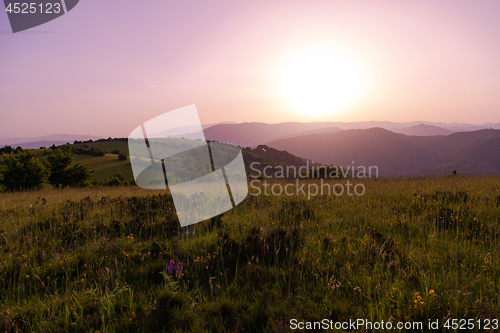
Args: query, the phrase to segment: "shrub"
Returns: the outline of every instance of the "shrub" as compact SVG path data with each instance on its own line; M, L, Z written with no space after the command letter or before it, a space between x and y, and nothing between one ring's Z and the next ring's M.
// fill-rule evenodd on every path
M14 150L11 146L9 146L7 145L2 148L0 148L0 154L9 154L15 151Z
M42 162L37 154L30 150L19 151L18 157L11 154L4 155L4 165L0 171L0 184L8 190L34 189L40 187L42 183L48 179L50 171L46 165Z
M104 182L104 185L107 186L121 186L126 184L127 183L126 178L121 172L116 172L112 177Z
M47 160L50 167L50 173L49 180L50 184L56 187L56 188L61 187L82 185L91 177L92 173L88 165L85 165L78 163L71 165L74 159L70 149L57 148L55 151L47 151Z
M103 156L108 153L110 153L108 151L104 149L98 148L93 147L89 149L86 146L88 145L84 145L84 147L78 147L74 149L74 153L77 154L85 154L95 156Z

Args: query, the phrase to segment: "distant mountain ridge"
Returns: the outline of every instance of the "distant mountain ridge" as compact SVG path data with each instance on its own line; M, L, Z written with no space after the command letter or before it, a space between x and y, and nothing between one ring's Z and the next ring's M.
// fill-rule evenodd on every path
M449 135L455 133L454 131L436 126L423 124L419 124L419 125L407 127L406 128L394 129L393 132L407 135L412 136L424 136L445 135Z
M340 130L363 129L378 127L400 133L417 136L448 135L454 132L474 131L489 128L500 129L500 124L488 123L481 125L475 125L460 123L444 123L420 121L401 123L386 121L340 122L309 122L305 123L295 122L290 122L271 124L260 122L254 122L236 123L228 121L212 124L201 125L206 139L211 140L236 144L245 147L255 147L262 144L266 144L275 140L316 133L335 132ZM38 137L0 138L0 146L8 145L15 146L20 146L26 149L75 141L94 140L101 138L97 136L89 135L63 134L55 134ZM156 137L163 137L168 134L174 137L196 138L200 135L196 132L197 126L187 126L152 134Z
M342 131L342 129L338 127L330 127L326 128L323 128L310 130L292 134L281 136L274 139L273 140L273 141L283 139L312 134L313 134L334 133Z
M285 150L294 155L327 164L339 165L344 167L352 165L365 166L378 166L380 176L407 176L448 174L455 170L464 174L500 173L500 130L484 130L454 133L447 136L408 136L380 128L348 130L335 133L319 134L313 134L268 142L268 146L281 150Z
M0 146L8 145L14 147L20 146L24 149L36 149L43 146L47 147L53 145L51 144L59 145L67 143L72 143L76 140L80 141L91 140L89 139L96 140L102 137L91 135L67 134L54 134L52 135L43 136L37 137L24 137L12 138L0 139Z
M444 123L434 123L422 121L418 121L403 123L398 123L386 121L370 121L366 122L353 122L349 123L341 122L321 122L303 123L293 122L273 124L254 122L234 124L218 124L204 129L205 139L231 143L243 146L255 147L260 144L265 144L282 138L298 136L307 134L322 133L328 128L337 128L341 130L362 129L368 129L377 127L405 134L418 136L449 135L455 132L475 131L489 128L500 129L500 123L494 124L475 125L455 123L448 124Z

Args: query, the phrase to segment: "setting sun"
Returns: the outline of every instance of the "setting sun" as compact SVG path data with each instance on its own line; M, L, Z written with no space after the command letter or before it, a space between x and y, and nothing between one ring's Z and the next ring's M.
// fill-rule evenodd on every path
M285 61L278 71L278 80L277 84L278 94L288 105L292 109L304 115L316 117L334 114L346 109L359 100L363 94L365 85L359 66L348 56L338 51L323 49L306 50L295 54Z

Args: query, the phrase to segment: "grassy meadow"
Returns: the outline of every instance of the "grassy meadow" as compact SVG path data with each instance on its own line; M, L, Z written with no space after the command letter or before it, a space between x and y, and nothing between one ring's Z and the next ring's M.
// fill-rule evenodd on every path
M306 196L250 196L234 209L218 217L184 228L179 227L173 203L168 193L129 187L54 189L15 193L0 193L0 331L42 332L289 332L292 318L302 321L319 321L325 318L337 321L362 318L373 321L398 322L456 319L498 319L500 312L500 177L455 177L365 180L366 194L362 196L316 196L308 200Z
M94 169L93 178L98 181L103 181L110 178L117 172L121 173L128 179L133 179L132 171L129 160L123 161L118 159L118 154L107 154L103 156L98 157L82 154L80 155L75 155L75 162L79 162L83 164L88 164L93 171Z

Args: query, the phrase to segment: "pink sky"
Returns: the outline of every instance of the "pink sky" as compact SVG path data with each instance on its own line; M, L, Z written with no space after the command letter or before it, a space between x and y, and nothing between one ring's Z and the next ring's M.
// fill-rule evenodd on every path
M195 103L203 123L259 121L271 123L291 121L353 121L386 120L400 122L419 120L442 122L483 123L500 121L500 2L493 0L477 2L461 0L377 1L294 0L152 1L85 0L61 18L24 32L11 34L5 11L0 11L0 138L49 135L56 133L72 133L105 136L126 136L138 125L162 113ZM346 110L319 118L313 118L294 112L277 96L274 85L276 70L290 54L312 45L325 45L344 50L356 60L370 84L362 98Z

